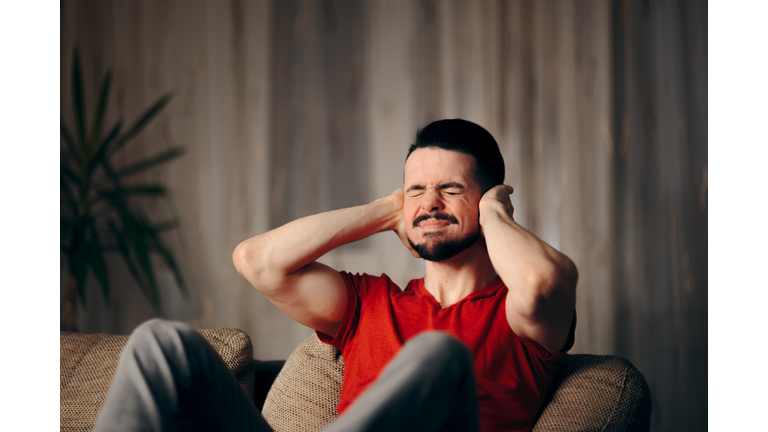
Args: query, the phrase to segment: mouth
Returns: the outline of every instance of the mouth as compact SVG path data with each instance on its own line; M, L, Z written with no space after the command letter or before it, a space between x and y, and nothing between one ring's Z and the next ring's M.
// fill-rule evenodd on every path
M426 230L430 230L443 228L449 226L451 223L447 221L443 220L431 219L421 222L417 227Z
M453 216L443 213L438 212L431 214L424 214L416 218L413 222L413 228L417 227L426 230L438 229L446 227L452 224L458 224L458 220Z

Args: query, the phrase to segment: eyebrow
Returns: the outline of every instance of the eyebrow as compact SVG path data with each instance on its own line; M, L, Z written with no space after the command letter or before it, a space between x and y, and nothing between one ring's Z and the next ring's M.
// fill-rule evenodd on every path
M460 189L461 191L465 190L465 186L459 183L455 182L448 182L450 183L445 183L438 186L439 189L456 188ZM421 184L414 184L405 191L408 192L415 190L423 190L427 188Z

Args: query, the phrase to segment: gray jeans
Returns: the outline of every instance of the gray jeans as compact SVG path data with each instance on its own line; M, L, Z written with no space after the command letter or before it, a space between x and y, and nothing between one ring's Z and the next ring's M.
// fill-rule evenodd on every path
M135 330L123 352L109 393L93 431L273 431L259 412L245 395L232 374L214 349L196 332L184 324L156 319L144 323ZM376 381L339 418L324 429L328 432L349 431L473 431L479 430L477 400L471 355L462 343L444 332L425 332L408 342L401 351L387 366Z

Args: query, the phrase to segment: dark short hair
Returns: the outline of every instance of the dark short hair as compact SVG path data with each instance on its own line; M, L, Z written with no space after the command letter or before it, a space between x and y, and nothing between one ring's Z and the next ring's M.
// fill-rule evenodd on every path
M447 119L435 121L418 129L414 142L409 148L406 161L413 151L422 148L436 148L461 152L473 156L476 162L476 179L484 192L497 185L503 184L505 173L505 165L497 143L491 134L484 128L472 122L460 119Z

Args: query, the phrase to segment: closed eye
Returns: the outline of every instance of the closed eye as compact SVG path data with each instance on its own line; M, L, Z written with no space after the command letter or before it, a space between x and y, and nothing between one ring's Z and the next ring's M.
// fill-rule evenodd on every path
M427 188L423 185L417 184L411 186L405 191L407 195L413 197L421 195L426 189Z
M465 190L464 186L459 183L451 182L452 183L443 184L439 187L443 192L449 195L456 195L464 192Z
M465 187L458 183L453 182L449 183L443 184L438 187L439 193L449 195L456 195L461 194L465 191ZM406 192L409 197L418 197L424 194L427 187L423 185L416 184L409 187Z

